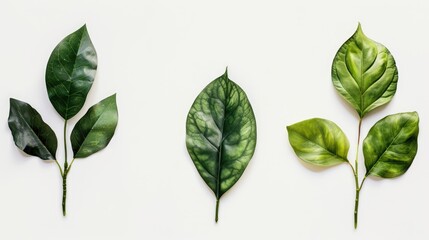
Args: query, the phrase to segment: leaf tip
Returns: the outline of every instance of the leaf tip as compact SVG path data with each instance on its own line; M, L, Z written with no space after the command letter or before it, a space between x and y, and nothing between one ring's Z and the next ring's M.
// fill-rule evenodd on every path
M358 26L355 32L355 35L360 35L366 37L366 36L363 32L362 27L360 22L358 22Z
M361 24L359 21L358 24L356 31L358 33L363 33Z

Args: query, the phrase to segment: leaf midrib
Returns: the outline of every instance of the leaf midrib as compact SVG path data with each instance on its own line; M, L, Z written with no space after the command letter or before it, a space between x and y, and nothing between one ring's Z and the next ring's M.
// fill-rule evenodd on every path
M90 129L86 135L85 133L85 137L84 139L80 145L78 150L75 155L79 155L78 154L86 142L86 141L88 138L88 137L94 128L100 120L103 115L106 114L106 111L103 111L108 108L112 103L111 103L107 105L106 105L103 110L101 114L97 117L97 119L94 123Z
M227 113L228 99L230 96L230 82L229 78L225 75L226 81L225 79L226 84L224 112L223 116L224 116L223 120L222 121L222 127L220 130L222 138L221 139L218 151L218 168L216 173L217 177L216 192L216 198L220 200L220 191L221 179L222 159L222 149L223 143L225 139L223 135L224 135L224 133L225 121L227 117ZM222 87L221 83L219 87Z
M78 57L79 51L82 44L83 37L84 33L84 29L80 38L79 43L78 50L74 56L76 58L74 58L72 71L69 75L70 79L69 79L70 81L69 82L67 91L68 91L66 106L66 114L65 112L66 119L69 119L68 112L69 112L70 94L71 96L70 92L71 86L73 82L72 81L72 77L75 70L76 62L76 61ZM72 47L71 49L73 49Z
M333 156L335 157L336 156L340 158L341 159L342 159L347 162L349 160L346 158L341 157L343 156L337 155L337 154L332 152L323 146L322 146L308 138L297 131L293 130L292 131L294 132L298 135L312 143L317 146L318 146L323 149L329 153Z
M34 136L36 136L36 140L37 140L39 144L41 144L46 151L50 154L53 160L55 160L55 158L50 151L41 140L37 134L35 133L33 129L29 124L21 113L22 112L18 111L17 112L19 115L24 121L24 122L29 129L30 129ZM42 121L43 123L43 119L41 119Z
M375 166L379 163L381 158L384 156L387 151L392 145L396 140L400 134L403 130L405 125L410 121L411 117L409 117L406 121L401 127L400 131L396 134L395 138L391 141L388 147L386 147L382 154L381 153L380 157L375 160L375 164L367 171L366 176L370 175L372 170L373 170Z

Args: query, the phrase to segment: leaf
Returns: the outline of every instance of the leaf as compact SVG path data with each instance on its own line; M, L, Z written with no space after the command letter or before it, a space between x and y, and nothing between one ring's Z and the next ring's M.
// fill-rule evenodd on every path
M362 31L360 24L353 36L344 43L338 51L334 59L332 66L332 81L335 87L341 96L354 107L361 118L367 113L372 110L391 101L396 91L398 78L398 71L393 57L386 47L366 37Z
M254 153L256 144L256 120L250 103L244 91L235 83L228 78L227 72L207 85L195 100L187 116L186 129L186 143L187 149L200 175L215 194L218 199L236 183L243 173Z
M387 116L376 123L370 130L363 143L363 148L366 170L366 176L371 175L387 178L391 178L399 176L405 173L412 163L417 152L417 139L419 131L419 118L417 112L410 112L406 113L401 113Z
M105 148L109 143L114 134L118 120L118 114L116 100L116 93L91 107L87 112L76 124L71 134L71 140L74 158L85 158Z
M349 147L349 141L341 129L333 122L325 119L317 118L306 120L287 127L289 137L289 141L297 156L304 161L314 165L325 166L333 166L348 161L347 158Z
M56 46L51 55L48 62L46 72L46 84L49 98L55 109L66 121L77 114L83 106L94 79L97 67L97 55L89 36L85 25L65 38Z
M24 102L11 98L10 101L10 111L8 120L8 124L13 136L16 146L27 154L38 157L44 160L55 160L57 145L57 139L55 134L51 128L45 123L38 112L28 104Z

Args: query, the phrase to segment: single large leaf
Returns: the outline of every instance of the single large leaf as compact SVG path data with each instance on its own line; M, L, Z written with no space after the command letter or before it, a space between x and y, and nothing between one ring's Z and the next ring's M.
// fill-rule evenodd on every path
M334 59L332 66L332 80L335 87L342 97L353 106L361 118L367 113L377 107L390 102L396 91L398 78L398 71L393 57L386 47L366 37L362 31L360 24L353 36L344 43L338 51Z
M387 178L391 178L399 176L405 173L412 163L417 152L417 141L419 130L419 118L417 112L410 112L406 113L401 113L387 116L376 123L370 130L363 143L363 148L366 170L366 176L371 175Z
M49 98L54 107L57 111L66 121L77 114L84 104L85 100L94 80L97 67L97 55L89 36L85 24L83 27L66 37L55 47L49 59L46 71L46 84Z
M198 96L195 100L187 116L186 129L186 143L187 149L200 175L215 194L218 199L236 183L243 173L253 155L256 144L256 120L250 103L244 91L235 83L228 78L227 71L225 74L211 82Z
M314 165L325 166L331 166L348 161L347 158L349 147L349 141L341 129L333 122L325 119L314 118L308 120L302 121L287 127L289 137L289 141L297 156L304 161Z
M116 93L91 107L87 112L76 124L71 134L71 141L74 154L74 158L85 158L101 150L107 146L114 134L118 120L118 114L116 100Z
M27 154L38 157L44 160L55 160L55 158L57 147L57 139L55 134L51 128L45 123L38 112L27 103L11 98L10 101L10 111L8 120L8 124L13 136L16 146Z

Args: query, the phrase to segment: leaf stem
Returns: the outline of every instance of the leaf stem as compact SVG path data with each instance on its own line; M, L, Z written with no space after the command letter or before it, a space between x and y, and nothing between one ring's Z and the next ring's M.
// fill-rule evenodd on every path
M75 158L73 158L69 166L68 167L66 175L67 174L68 174L74 162Z
M358 219L358 212L359 200L360 192L363 182L364 181L366 177L363 180L360 186L359 187L358 172L358 159L359 153L360 139L361 131L362 119L361 117L359 118L358 133L357 146L356 151L356 155L354 173L355 182L356 192L355 200L354 217L354 228L357 229Z
M67 144L66 140L67 130L67 120L65 120L64 125L64 131L63 135L64 139L64 152L65 158L64 156L65 160L64 167L64 172L66 172L67 168Z
M63 172L61 167L58 161L55 159L55 161L60 171L61 176L63 176Z
M361 130L362 118L359 118L358 133L357 146L356 150L355 167L355 172L358 177L358 160L360 141Z
M217 223L218 222L218 218L219 204L219 198L217 198L216 205L215 221Z

